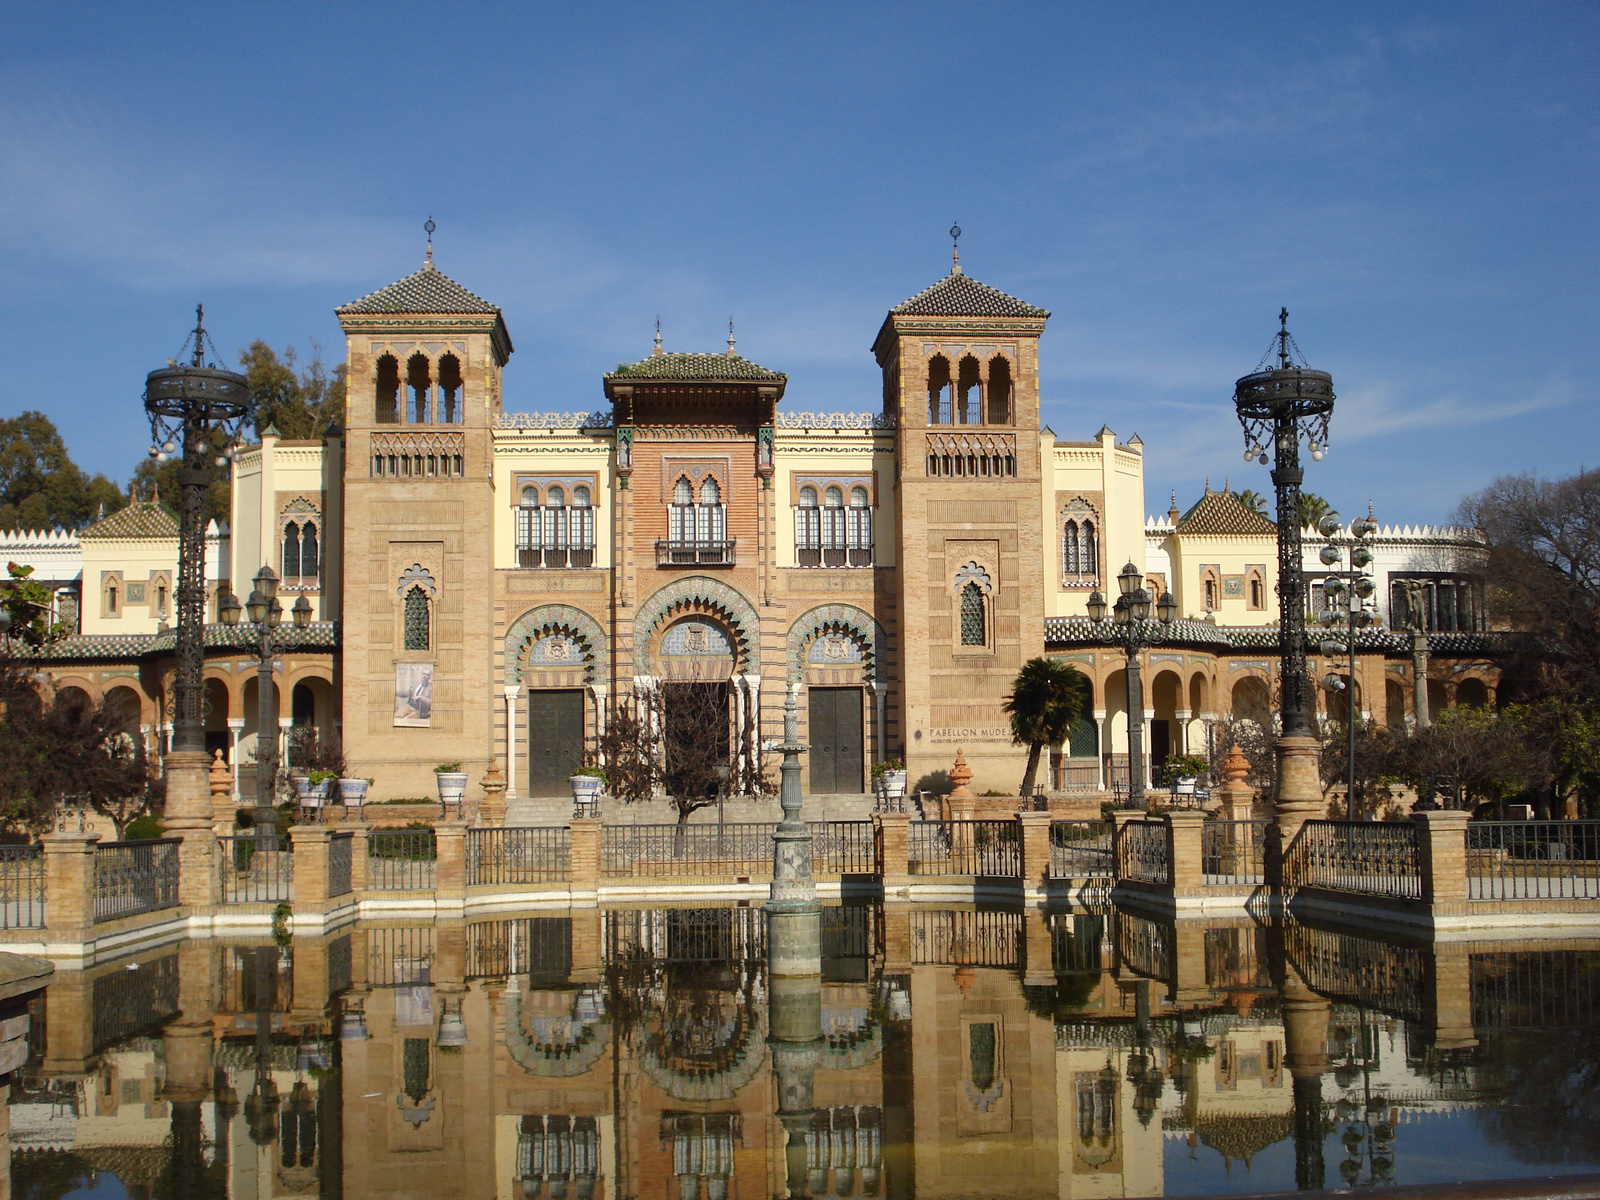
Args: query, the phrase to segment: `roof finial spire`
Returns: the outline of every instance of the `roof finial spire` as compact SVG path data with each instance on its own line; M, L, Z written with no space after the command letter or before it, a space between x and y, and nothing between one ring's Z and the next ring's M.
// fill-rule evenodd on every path
M203 366L203 345L205 334L203 327L203 304L197 304L196 311L196 328L194 336L195 341L193 354L192 365L198 367Z
M959 241L962 231L958 223L954 223L949 231L953 245L953 258L952 275L962 274L959 259Z
M652 356L658 356L663 354L661 327L661 320L658 314L656 319L655 326L654 347L652 352Z
M732 358L737 357L735 348L736 344L734 334L734 321L731 314L728 325L727 357Z
M1288 341L1290 336L1287 330L1287 308L1283 307L1280 311L1280 331L1278 335L1279 349L1280 369L1287 369L1289 365Z
M425 222L424 229L427 235L427 241L425 262L425 266L432 265L432 249L431 238L437 227L430 214Z
M1182 515L1177 503L1175 490L1173 490L1170 498L1168 514L1169 521L1175 526Z

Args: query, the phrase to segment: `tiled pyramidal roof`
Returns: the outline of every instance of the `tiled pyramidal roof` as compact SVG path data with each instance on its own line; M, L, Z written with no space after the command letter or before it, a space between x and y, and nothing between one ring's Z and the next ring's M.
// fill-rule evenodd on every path
M134 502L85 528L79 536L84 540L149 540L178 539L179 525L174 515L154 500Z
M1049 312L981 283L958 271L954 271L932 286L890 310L891 315L948 316L990 316L1048 318Z
M390 313L498 315L499 308L471 292L441 272L430 261L422 268L398 281L337 309L338 314L386 314Z
M774 381L786 380L786 375L768 369L736 355L701 353L671 353L663 352L634 363L619 363L616 371L607 375L609 379L653 380Z
M1224 535L1276 535L1276 527L1274 523L1247 508L1237 495L1228 490L1220 493L1209 491L1177 522L1176 530L1181 534Z

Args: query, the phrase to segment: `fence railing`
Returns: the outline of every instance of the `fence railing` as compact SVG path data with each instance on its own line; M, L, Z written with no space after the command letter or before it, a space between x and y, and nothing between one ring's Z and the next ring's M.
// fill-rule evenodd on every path
M873 825L871 821L820 821L808 823L812 836L812 873L819 875L873 875L877 873L876 850Z
M911 875L965 875L996 878L1020 878L1022 873L1022 843L1020 826L1015 820L939 820L908 822L908 868Z
M336 833L330 838L328 850L328 869L327 896L331 899L349 894L352 890L352 866L354 843L354 833Z
M468 829L465 841L466 880L468 885L564 882L570 878L571 840L568 827L507 827L499 828Z
M43 928L45 924L45 879L42 849L39 845L0 845L0 928Z
M373 830L368 832L368 888L375 890L433 890L436 882L436 839L433 829L423 830Z
M1469 900L1570 899L1600 899L1600 820L1565 820L1524 822L1476 821L1467 824L1467 891Z
M99 922L174 907L178 902L180 838L105 843L95 846L94 873L94 921Z
M725 876L747 877L770 876L773 853L772 835L775 825L766 821L716 824L660 824L605 827L603 831L601 875L606 878Z
M1170 883L1170 865L1168 859L1168 836L1166 823L1158 820L1134 820L1123 825L1119 833L1117 850L1119 878L1162 884Z
M1063 759L1056 763L1052 771L1053 790L1067 792L1100 791L1100 762L1096 759Z
M1285 874L1292 886L1325 888L1331 890L1402 899L1421 899L1422 887L1417 827L1409 822L1362 822L1306 820L1288 853Z
M1115 873L1114 846L1114 822L1101 820L1057 820L1050 824L1050 877L1054 879L1071 879L1097 877L1113 877Z
M287 902L292 899L293 873L293 857L286 840L274 838L271 849L260 849L261 842L253 836L225 836L218 838L220 898L223 904Z
M1238 885L1262 885L1265 881L1265 837L1269 822L1252 820L1238 821L1206 821L1202 828L1202 882L1211 886Z

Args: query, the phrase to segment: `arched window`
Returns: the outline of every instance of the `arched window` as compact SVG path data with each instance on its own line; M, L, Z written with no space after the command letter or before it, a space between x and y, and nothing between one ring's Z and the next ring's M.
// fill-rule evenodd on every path
M403 612L404 649L408 651L427 651L430 647L430 600L421 585L415 585L408 589L404 597Z
M314 587L318 582L320 563L320 549L317 526L314 521L288 522L283 530L281 575L287 586Z
M1064 523L1062 545L1063 572L1066 577L1073 578L1080 574L1080 529L1077 521L1069 519Z
M521 489L516 517L516 526L518 565L524 568L542 566L542 533L538 487L528 484Z
M1012 420L1011 408L1012 390L1010 364L1007 358L998 355L990 359L987 392L987 423L993 425L1010 424Z
M687 477L680 477L675 484L669 514L669 541L680 545L694 540L694 493L692 485Z
M438 369L440 396L440 422L448 424L460 423L462 419L463 399L463 383L459 361L454 354L446 354L439 360Z
M1064 580L1073 583L1088 583L1098 581L1098 550L1096 533L1093 520L1085 515L1064 520L1062 531L1062 568Z
M579 484L573 488L569 521L570 555L569 564L574 567L590 567L593 563L594 535L594 519L590 489Z
M284 528L281 575L286 580L297 580L300 576L300 530L298 524L290 523Z
M1264 609L1265 605L1264 590L1264 584L1261 578L1252 576L1249 582L1249 604L1252 609Z
M1204 590L1205 608L1207 612L1215 611L1216 605L1216 580L1208 576L1204 581Z
M1080 572L1083 577L1092 581L1098 581L1098 548L1096 532L1093 521L1088 520L1083 521L1080 549Z
M949 361L942 355L937 355L929 362L928 386L929 408L929 425L952 424L953 392Z
M867 490L862 487L854 487L850 494L850 506L847 517L848 525L849 561L851 566L868 566L872 564L872 517Z
M968 582L962 589L960 599L960 643L965 646L986 646L986 616L984 595L976 582Z
M703 543L721 543L725 536L725 511L721 502L720 489L714 478L707 477L701 486L696 525L696 540Z
M118 616L119 594L117 584L113 582L106 587L106 611L108 616Z
M957 418L957 423L964 425L982 423L982 392L978 360L969 355L963 357L959 363Z
M425 355L417 352L408 359L407 370L408 408L407 415L409 423L424 424L430 421L431 378L429 361Z
M840 566L845 564L847 558L846 545L846 525L842 490L836 486L830 486L824 491L822 514L822 534L823 564L829 566Z
M568 542L568 515L565 503L565 491L559 484L546 487L543 510L543 564L548 567L563 567L567 566Z
M375 400L375 423L398 423L400 419L399 393L400 385L398 362L392 354L384 354L378 360L376 367Z
M818 495L815 487L807 486L800 489L795 515L795 529L797 564L801 566L818 566L821 562L820 510L818 504Z

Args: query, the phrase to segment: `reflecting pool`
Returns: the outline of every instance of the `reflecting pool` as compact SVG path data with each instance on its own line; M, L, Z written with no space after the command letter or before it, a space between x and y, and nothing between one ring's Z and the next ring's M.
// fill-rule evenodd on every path
M614 1198L709 1200L794 1195L846 1197L1097 1197L1237 1193L1594 1172L1600 1162L1600 939L1468 941L1426 947L1290 922L1164 921L1114 907L1053 911L903 904L823 907L818 976L769 971L768 918L758 906L592 908L455 922L357 924L332 937L188 941L58 975L31 1008L30 1060L13 1076L7 1111L12 1196Z

